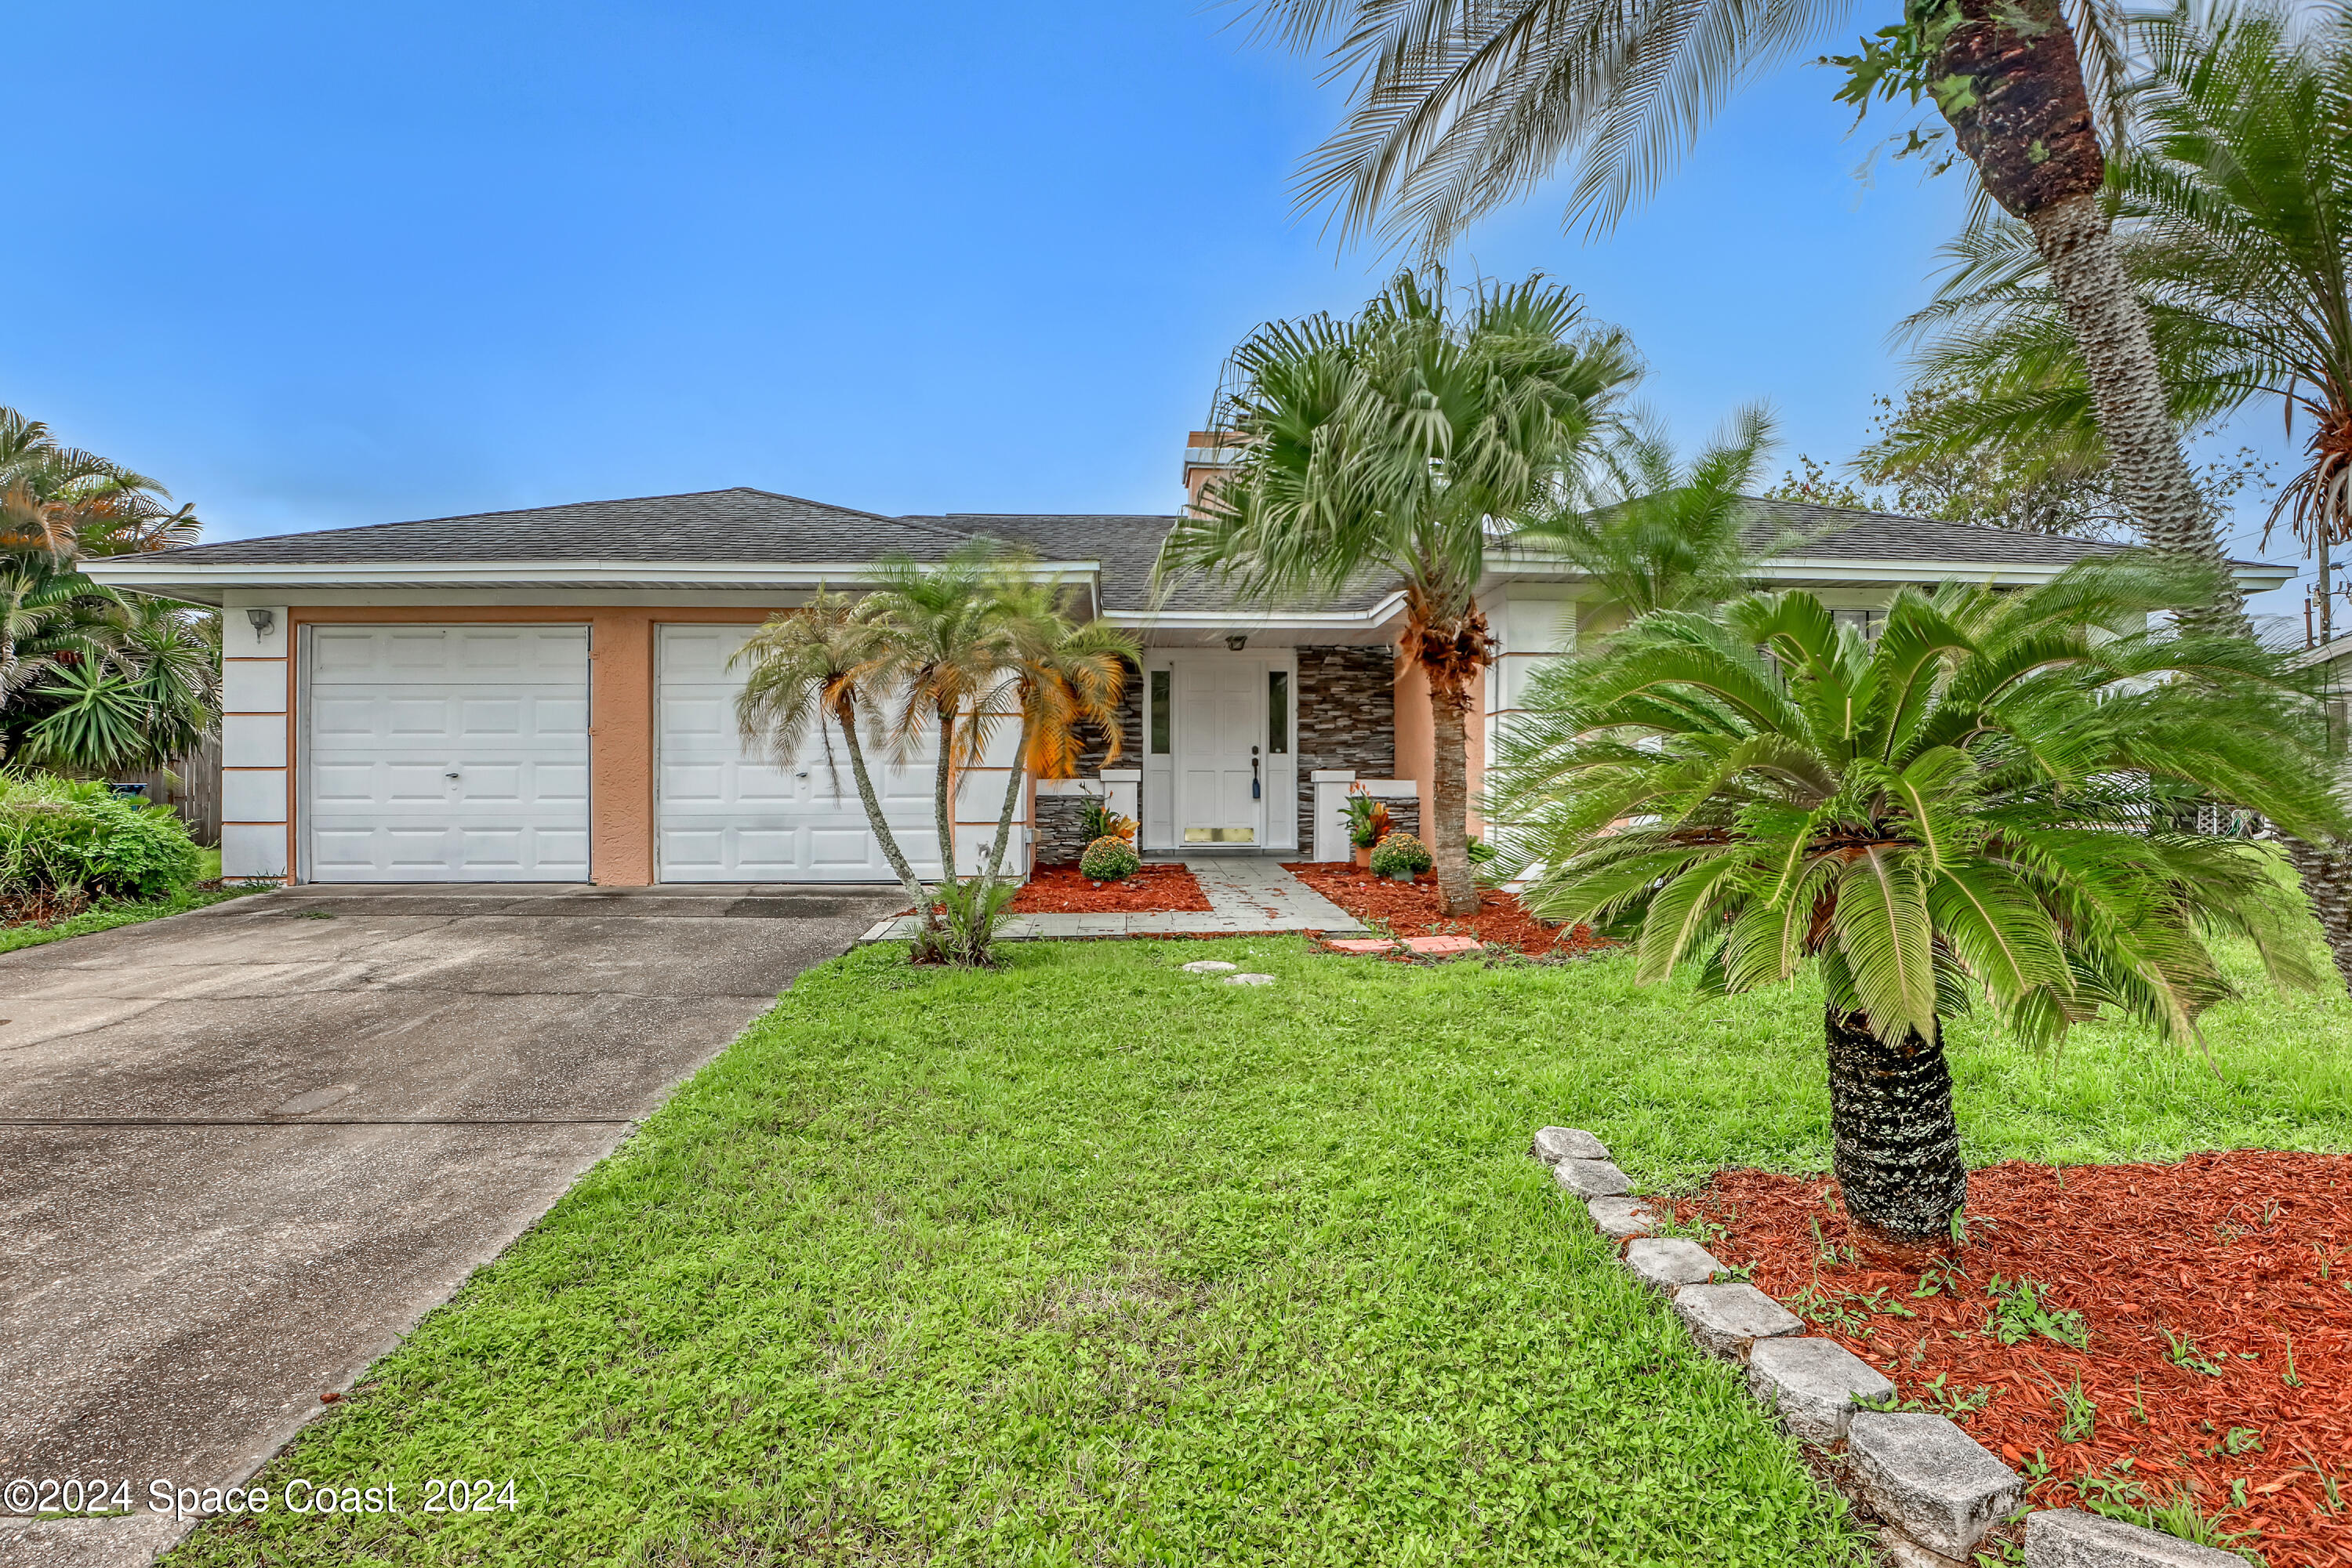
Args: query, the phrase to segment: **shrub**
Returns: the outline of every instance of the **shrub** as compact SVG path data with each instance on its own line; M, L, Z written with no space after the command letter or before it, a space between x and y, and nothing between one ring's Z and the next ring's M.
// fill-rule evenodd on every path
M1372 848L1370 867L1378 876L1413 876L1429 869L1432 864L1432 855L1420 839L1411 833L1397 831L1387 835Z
M96 898L143 900L163 897L196 880L202 858L184 823L170 809L116 795L104 783L69 781L42 773L19 777L0 775L0 894L17 897L51 892L81 892Z
M1139 857L1130 843L1114 834L1097 838L1087 845L1080 858L1079 868L1083 876L1094 881L1118 881L1135 874L1140 868Z
M1393 819L1388 806L1367 795L1351 791L1346 798L1341 809L1348 825L1347 830L1352 845L1360 848L1370 848L1393 829Z

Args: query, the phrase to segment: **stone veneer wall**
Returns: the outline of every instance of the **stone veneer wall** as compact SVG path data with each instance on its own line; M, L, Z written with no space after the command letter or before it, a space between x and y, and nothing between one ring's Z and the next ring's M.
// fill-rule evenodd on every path
M1315 837L1311 773L1317 770L1351 769L1363 778L1391 778L1395 765L1395 653L1389 646L1328 645L1297 647L1297 755L1299 855L1312 855ZM1388 802L1400 828L1417 831L1417 802Z
M1089 800L1085 796L1062 795L1040 795L1036 797L1037 815L1034 861L1040 865L1074 864L1078 860L1087 842L1080 825Z

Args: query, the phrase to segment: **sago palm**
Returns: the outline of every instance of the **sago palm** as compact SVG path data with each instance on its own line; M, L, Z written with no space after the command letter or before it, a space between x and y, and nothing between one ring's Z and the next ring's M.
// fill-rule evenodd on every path
M983 869L992 879L1003 864L1021 794L1027 780L1074 777L1087 730L1108 736L1108 762L1116 760L1120 748L1119 705L1129 669L1139 663L1142 650L1134 637L1103 621L1076 622L1068 613L1068 595L1060 584L1035 580L1024 557L1013 556L1000 563L993 586L996 631L1003 643L1006 674L997 690L982 700L982 709L1016 714L1019 731L996 832Z
M1443 272L1425 280L1406 272L1349 323L1320 315L1262 327L1234 353L1240 383L1221 400L1218 423L1241 453L1235 468L1170 531L1161 553L1162 574L1197 568L1222 579L1242 600L1268 603L1330 596L1374 574L1402 582L1407 615L1401 652L1426 677L1433 731L1431 842L1444 910L1459 915L1478 907L1467 849L1467 718L1494 646L1475 599L1493 532L1537 508L1549 508L1594 441L1607 430L1638 365L1621 333L1585 327L1578 297L1537 277L1517 285L1481 284L1458 310L1448 305Z
M859 728L877 714L876 679L885 662L879 629L851 595L821 590L805 605L773 616L751 636L730 662L745 669L747 682L735 705L739 727L745 742L788 768L813 731L828 743L836 731L847 753L861 807L885 858L927 928L930 924L932 902L895 837L871 778Z
M1716 618L1669 611L1642 619L1592 659L1560 661L1535 684L1530 716L1506 736L1495 793L1537 912L1623 933L1644 982L1695 968L1705 985L1730 992L1788 982L1814 966L1823 984L1835 1173L1854 1216L1895 1237L1925 1237L1947 1229L1967 1197L1941 1025L1976 994L2028 1040L2046 1042L2105 1005L2179 1042L2228 988L2206 944L2217 928L2252 936L2276 977L2309 984L2300 904L2267 845L2172 832L2172 810L2183 795L2230 799L2306 835L2338 828L2342 814L2325 785L2313 706L2258 648L2240 638L2101 633L2210 595L2204 574L2136 560L2079 563L2045 586L2012 595L1972 585L1900 593L1873 642L1804 592L1743 596Z
M1572 178L1569 216L1605 226L1658 182L1739 84L1836 35L1851 8L1841 0L1263 0L1265 27L1296 48L1331 50L1335 72L1357 77L1348 122L1308 161L1302 204L1335 204L1349 231L1383 226L1438 255L1475 221L1562 171ZM2111 0L1904 0L1897 19L1845 58L1849 102L1892 96L1932 100L1990 199L2026 225L2051 267L2059 302L2094 371L2095 404L2120 488L2157 547L2217 566L2222 555L2168 419L2146 319L2120 271L2098 195L2105 169L2100 123L2116 58ZM2197 609L2233 626L2243 622L2239 589L2216 573L2217 605Z

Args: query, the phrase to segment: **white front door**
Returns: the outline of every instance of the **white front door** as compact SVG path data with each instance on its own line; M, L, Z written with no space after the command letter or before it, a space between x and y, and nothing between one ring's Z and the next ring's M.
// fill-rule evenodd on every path
M745 747L738 728L734 707L747 673L728 664L753 628L746 626L663 625L656 628L657 875L662 881L893 882L897 879L866 821L841 733L830 721L811 729L786 767ZM919 875L929 880L940 875L931 762L921 754L892 761L868 748L869 771L895 838Z
M1165 847L1223 844L1279 848L1296 844L1296 770L1292 742L1295 677L1290 658L1205 654L1169 658L1172 764L1169 771L1172 812Z
M483 625L366 626L321 625L308 629L306 805L308 879L322 881L586 881L589 877L588 631L578 626Z

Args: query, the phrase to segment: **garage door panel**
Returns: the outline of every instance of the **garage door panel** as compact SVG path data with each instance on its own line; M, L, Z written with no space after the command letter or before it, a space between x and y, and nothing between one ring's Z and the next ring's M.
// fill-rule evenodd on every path
M324 880L583 880L588 874L587 633L583 626L312 628L310 648L309 821L313 878Z
M664 880L887 880L893 877L866 824L843 736L829 718L804 736L788 767L741 742L733 709L746 672L727 666L751 627L674 627L657 631L657 709L660 874ZM919 828L930 816L930 763L919 755L893 763L880 748L869 748L867 759L888 820L919 875L938 875L936 835Z

